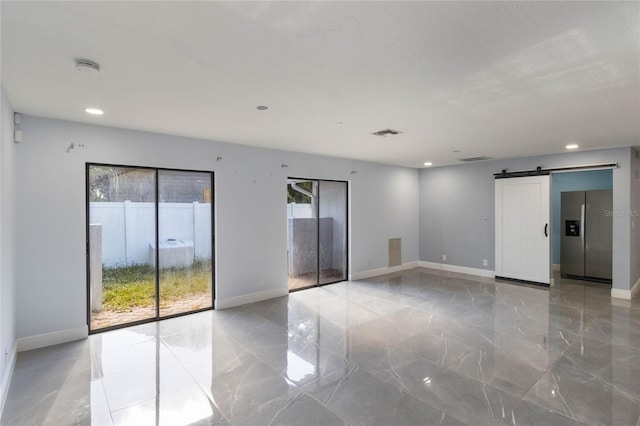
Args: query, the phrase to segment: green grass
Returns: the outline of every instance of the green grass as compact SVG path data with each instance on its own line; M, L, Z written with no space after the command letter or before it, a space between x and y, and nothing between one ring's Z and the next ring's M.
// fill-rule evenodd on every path
M117 268L103 269L103 309L112 311L123 312L138 307L147 307L155 305L155 269L147 265L139 265ZM198 261L190 268L178 268L164 269L160 271L160 306L164 307L175 301L192 295L210 293L211 265L210 261Z

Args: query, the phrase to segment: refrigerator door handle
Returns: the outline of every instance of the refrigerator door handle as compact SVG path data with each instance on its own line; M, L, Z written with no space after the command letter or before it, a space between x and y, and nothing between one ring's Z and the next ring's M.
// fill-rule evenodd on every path
M548 237L548 223L546 223L544 229L544 233L545 237Z
M580 234L581 242L584 250L584 243L585 237L584 233L585 229L585 212L586 208L585 204L581 204L581 211L580 230Z

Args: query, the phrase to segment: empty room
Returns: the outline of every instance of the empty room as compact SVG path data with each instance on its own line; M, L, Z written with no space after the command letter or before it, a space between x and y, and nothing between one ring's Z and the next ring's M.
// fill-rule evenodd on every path
M640 415L640 3L633 1L581 2L415 1L312 2L168 1L0 1L0 425L639 425Z

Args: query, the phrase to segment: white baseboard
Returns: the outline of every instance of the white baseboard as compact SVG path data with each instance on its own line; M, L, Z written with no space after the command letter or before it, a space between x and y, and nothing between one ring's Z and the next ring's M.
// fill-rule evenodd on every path
M611 290L611 297L626 300L631 300L631 291L629 290L625 290L613 288Z
M495 272L491 270L482 269L478 268L473 268L454 265L441 263L430 262L424 261L420 261L418 266L425 268L440 270L449 272L453 272L477 276L489 278L495 278Z
M349 274L349 280L352 281L370 278L387 274L400 271L411 269L418 267L418 261L413 262L408 262L397 266L380 268Z
M9 356L7 367L0 385L0 416L2 415L12 378L15 367L17 356L17 342L13 347Z
M287 288L282 289L275 289L234 297L223 299L215 299L215 310L221 310L231 308L233 307L266 300L279 297L287 296L289 292Z
M88 326L78 327L79 328L67 329L58 331L34 336L30 336L18 339L17 344L17 348L18 352L26 351L78 340L84 339L88 337Z
M636 296L640 291L640 277L630 290L626 290L613 288L611 290L611 298L617 298L626 300L630 300Z

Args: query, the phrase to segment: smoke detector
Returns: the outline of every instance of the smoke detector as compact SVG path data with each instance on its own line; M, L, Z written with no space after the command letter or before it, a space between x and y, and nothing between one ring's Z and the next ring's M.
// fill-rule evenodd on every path
M75 67L77 71L89 74L97 74L100 72L100 68L99 64L93 61L85 59L75 59Z

